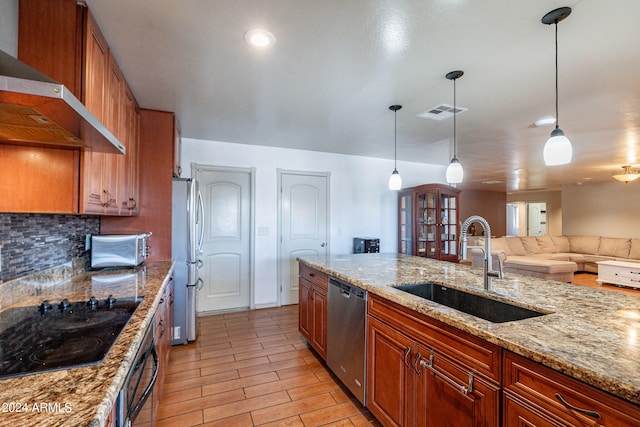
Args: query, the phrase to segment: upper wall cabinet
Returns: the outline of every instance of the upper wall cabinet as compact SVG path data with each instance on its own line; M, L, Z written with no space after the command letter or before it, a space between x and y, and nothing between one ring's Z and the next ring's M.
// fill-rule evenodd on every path
M124 77L94 19L87 7L73 0L49 0L45 3L40 0L19 0L19 27L18 50L19 59L68 87L126 148L126 155L122 155L88 151L80 151L80 159L77 174L79 178L79 194L76 212L86 214L117 215L136 215L138 211L138 181L139 109Z

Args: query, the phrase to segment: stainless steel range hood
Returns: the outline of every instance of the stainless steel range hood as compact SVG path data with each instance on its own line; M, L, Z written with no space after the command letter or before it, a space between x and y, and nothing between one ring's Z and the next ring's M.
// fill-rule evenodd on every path
M0 143L50 145L84 149L108 153L125 154L125 147L65 86L53 80L0 49Z

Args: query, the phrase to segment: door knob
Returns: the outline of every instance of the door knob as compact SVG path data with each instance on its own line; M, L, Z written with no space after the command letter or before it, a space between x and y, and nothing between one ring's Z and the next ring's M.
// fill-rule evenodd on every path
M321 242L321 247L325 247L326 245L326 244L324 241L322 244Z

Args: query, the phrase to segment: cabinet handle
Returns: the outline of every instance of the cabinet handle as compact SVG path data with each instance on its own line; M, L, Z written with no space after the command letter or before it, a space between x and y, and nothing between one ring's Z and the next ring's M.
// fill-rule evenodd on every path
M601 416L598 412L579 408L572 405L565 400L559 393L555 393L555 397L567 408L572 410L597 419L601 418Z
M137 203L135 199L133 198L129 198L126 204L127 205L127 209L130 210L136 209L137 205Z
M456 381L450 378L443 373L437 370L433 365L435 355L432 349L429 359L429 363L424 360L420 360L420 365L426 368L434 374L447 382L458 390L462 395L467 395L473 391L474 374L471 370L469 373L469 378L468 383L466 386L458 384Z
M404 360L405 366L409 369L411 369L411 366L407 359L411 349L409 347L405 349L404 356Z
M421 371L418 367L418 363L421 358L422 357L420 353L418 353L415 358L414 360L413 367L414 371L416 372L418 376L420 376L422 372Z
M102 203L103 207L108 207L113 204L114 200L115 201L112 195L108 190L104 189L103 190L103 195L106 197L106 201Z

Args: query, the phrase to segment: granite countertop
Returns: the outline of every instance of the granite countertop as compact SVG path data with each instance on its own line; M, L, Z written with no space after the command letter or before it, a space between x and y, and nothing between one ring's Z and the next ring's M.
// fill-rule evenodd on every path
M433 282L484 295L482 270L463 265L397 254L357 254L322 257L300 257L299 261L333 276L467 332L636 404L640 404L640 291L635 295L579 286L565 283L506 273L504 279L493 279L493 297L527 307L553 312L544 316L504 323L492 323L393 288L402 284Z
M104 299L112 293L116 298L136 296L144 298L102 362L91 366L53 371L0 380L0 425L29 426L71 425L76 426L103 426L122 386L147 328L151 323L173 267L172 261L146 262L139 268L74 274L37 275L28 279L9 282L0 285L0 309L22 306L39 305L43 300L58 301L65 297L72 301L87 301L92 295L99 299Z

